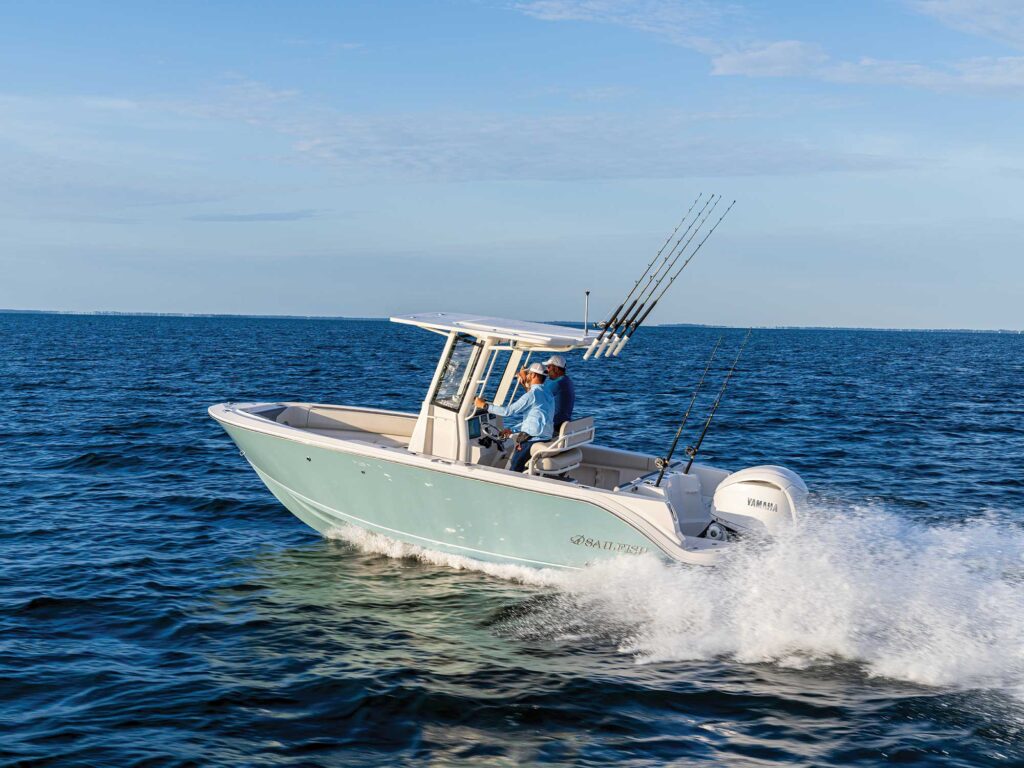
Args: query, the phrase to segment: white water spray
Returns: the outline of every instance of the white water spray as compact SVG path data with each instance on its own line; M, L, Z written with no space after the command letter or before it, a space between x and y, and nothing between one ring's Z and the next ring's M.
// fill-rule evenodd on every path
M837 662L858 662L868 675L937 686L1000 689L1024 698L1024 529L992 517L953 525L930 526L909 522L880 510L808 511L800 522L768 541L739 545L725 563L713 569L672 565L650 556L606 561L579 572L557 572L483 563L421 549L360 532L341 534L363 550L463 569L471 568L499 577L556 589L553 599L518 617L510 632L566 640L584 635L613 638L621 652L631 654L640 663L725 658L744 663L772 663L795 668Z
M576 577L567 594L621 620L636 617L634 633L621 644L641 661L704 659L723 655L741 662L771 662L794 667L837 660L860 662L867 674L932 685L1024 689L1024 584L1021 579L1024 533L986 520L935 529L906 523L880 512L856 512L807 520L760 546L739 549L721 569L698 569L667 566L652 560L624 569L616 564L599 565Z
M389 538L382 535L352 526L330 528L325 534L327 539L344 541L369 554L375 554L397 559L413 559L430 564L461 570L477 571L501 579L537 586L558 586L565 577L564 573L549 569L538 569L525 566L491 563L428 549Z

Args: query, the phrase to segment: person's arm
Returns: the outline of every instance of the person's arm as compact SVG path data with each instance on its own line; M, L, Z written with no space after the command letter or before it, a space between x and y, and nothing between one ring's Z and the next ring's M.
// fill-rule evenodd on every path
M518 415L527 410L532 403L533 397L532 390L525 393L513 403L509 407L492 404L487 406L488 412L497 415L506 417Z
M524 395L519 398L513 405L507 408L511 409L519 405L522 400L528 393L530 388L527 383L529 372L525 367L516 372L517 384L524 389ZM489 411L498 415L513 415L512 411L505 413L493 410L495 408L504 408L495 404L490 404L481 397L475 397L475 406L478 408L487 408Z

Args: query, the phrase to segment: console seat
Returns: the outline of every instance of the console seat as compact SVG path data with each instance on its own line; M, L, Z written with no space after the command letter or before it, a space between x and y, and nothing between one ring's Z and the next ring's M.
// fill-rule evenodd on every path
M593 417L584 417L563 423L554 439L550 441L534 443L531 447L531 458L528 464L527 474L535 475L560 475L578 467L582 462L582 451L580 446L593 442L595 433Z

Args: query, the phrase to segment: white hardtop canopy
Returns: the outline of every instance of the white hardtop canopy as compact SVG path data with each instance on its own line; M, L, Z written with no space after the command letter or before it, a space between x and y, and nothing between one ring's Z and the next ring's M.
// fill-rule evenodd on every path
M558 325L459 313L434 312L394 316L389 319L394 322L416 326L442 334L447 334L453 331L461 332L479 338L515 342L521 348L562 351L589 346L595 337L584 335L584 330Z

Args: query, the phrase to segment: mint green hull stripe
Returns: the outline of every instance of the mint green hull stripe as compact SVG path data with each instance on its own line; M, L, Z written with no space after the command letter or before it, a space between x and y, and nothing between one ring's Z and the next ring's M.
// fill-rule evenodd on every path
M272 492L285 506L304 522L317 530L324 531L337 526L340 519L360 528L380 533L391 538L398 539L419 545L427 549L438 550L486 561L504 561L509 560L535 567L567 567L561 564L529 560L486 551L421 537L401 531L388 528L327 507L290 490L257 469L257 473Z

